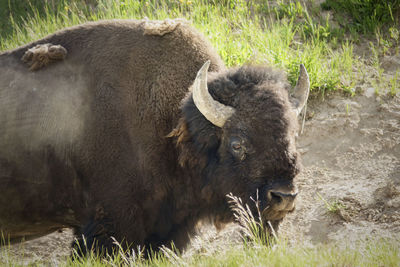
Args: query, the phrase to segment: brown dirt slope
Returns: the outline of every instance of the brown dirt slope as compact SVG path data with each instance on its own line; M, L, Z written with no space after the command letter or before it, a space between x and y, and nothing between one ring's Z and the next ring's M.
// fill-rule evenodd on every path
M289 215L282 229L286 235L312 244L324 242L347 240L351 243L353 241L367 238L388 237L399 239L400 227L400 97L380 98L361 96L350 98L335 96L320 102L310 103L307 115L310 119L305 122L304 133L300 136L298 146L302 154L304 169L298 180L299 188L301 192L298 200L297 211Z

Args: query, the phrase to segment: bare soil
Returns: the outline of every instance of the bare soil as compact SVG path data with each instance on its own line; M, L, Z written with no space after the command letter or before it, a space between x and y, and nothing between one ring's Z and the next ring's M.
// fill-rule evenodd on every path
M298 198L296 212L288 215L281 232L292 240L306 242L310 244L323 243L334 241L347 241L352 244L357 240L385 237L394 238L400 242L400 98L358 96L351 98L336 96L326 98L325 101L311 101L307 115L309 119L305 122L304 133L299 137L298 147L302 155L304 170L298 178L298 183L301 193Z

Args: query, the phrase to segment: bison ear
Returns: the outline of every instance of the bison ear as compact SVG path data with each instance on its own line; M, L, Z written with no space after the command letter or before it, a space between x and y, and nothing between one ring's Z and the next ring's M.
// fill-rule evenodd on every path
M298 80L296 85L291 93L291 95L294 111L295 111L298 116L306 104L308 98L310 89L310 85L309 76L305 67L303 64L300 64L300 71Z

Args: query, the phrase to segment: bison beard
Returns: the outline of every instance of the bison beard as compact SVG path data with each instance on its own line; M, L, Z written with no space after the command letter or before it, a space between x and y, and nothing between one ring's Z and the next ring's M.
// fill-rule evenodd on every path
M114 247L112 236L125 247L132 245L155 249L174 242L178 249L184 249L195 230L196 224L202 220L214 221L217 226L234 220L226 195L232 193L254 208L251 198L255 199L258 191L264 224L269 220L276 229L286 213L293 211L296 194L294 179L301 169L295 145L298 115L308 98L309 82L305 67L300 65L300 76L291 98L290 87L283 72L267 67L244 67L227 70L219 57L202 35L181 20L164 23L146 21L117 21L91 23L70 28L23 47L0 55L0 95L13 100L6 105L0 105L0 176L1 193L0 198L0 230L14 240L43 235L60 227L73 227L78 240L76 250L84 254L91 248L99 252L111 252ZM59 51L61 56L53 57L47 53ZM8 203L16 203L11 209Z

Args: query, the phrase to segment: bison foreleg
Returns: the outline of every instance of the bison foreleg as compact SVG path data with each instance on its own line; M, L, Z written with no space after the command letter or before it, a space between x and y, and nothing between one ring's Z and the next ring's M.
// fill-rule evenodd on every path
M75 235L77 240L74 242L73 247L79 256L87 255L89 251L93 252L99 255L103 255L112 253L114 248L116 247L112 238L115 234L114 227L115 227L111 219L107 217L101 206L96 209L96 214L85 226L80 229L75 229Z
M63 46L59 45L54 45L50 43L40 44L33 47L27 50L21 60L29 66L31 71L35 71L40 69L52 63L52 62L59 61L65 59L67 54L67 50Z

